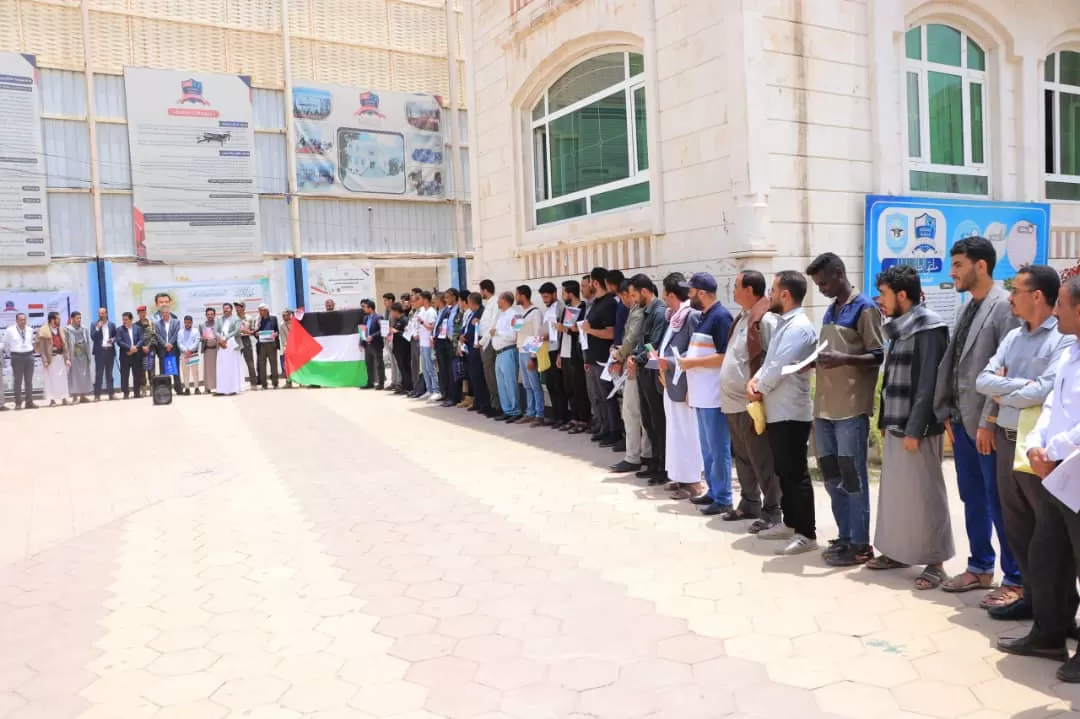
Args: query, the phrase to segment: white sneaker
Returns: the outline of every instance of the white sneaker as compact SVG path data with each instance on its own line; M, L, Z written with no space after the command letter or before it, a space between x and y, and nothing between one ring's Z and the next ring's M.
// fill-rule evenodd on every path
M437 392L430 396L430 401L441 401L443 398L442 394Z
M780 523L770 528L761 530L757 535L759 538L769 540L788 540L795 536L794 529L782 523Z
M810 552L818 549L818 544L816 540L810 539L800 534L795 534L788 543L784 546L775 550L775 554L785 556L795 555Z

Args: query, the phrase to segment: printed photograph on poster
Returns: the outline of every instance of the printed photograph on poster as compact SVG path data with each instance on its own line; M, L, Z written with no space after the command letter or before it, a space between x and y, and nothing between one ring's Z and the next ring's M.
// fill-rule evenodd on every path
M319 269L313 268L309 269L310 281L308 310L318 311L323 310L327 299L333 299L337 310L358 309L363 299L374 299L374 269L370 267L354 267L352 268Z
M35 336L39 328L46 323L48 312L59 312L62 327L69 323L71 313L77 310L85 312L78 306L75 293L59 291L22 291L0 290L0 334L16 322L16 318L19 313L27 314L27 331ZM10 392L13 386L13 377L9 357L2 360L3 387ZM35 371L32 384L33 389L41 390L43 386L43 373L40 358L35 356Z
M926 304L952 326L966 297L956 291L951 276L951 247L959 240L973 236L982 236L989 240L997 252L997 260L993 275L996 281L1003 282L1015 276L1018 268L1026 264L1047 262L1049 247L1050 205L1037 203L1015 203L870 195L866 197L864 275L870 284L882 270L898 264L911 265L919 271ZM876 287L866 287L864 291L876 296Z
M297 162L297 181L299 190L306 193L343 196L363 194L442 199L445 194L444 180L445 174L440 99L434 95L383 92L332 85L317 84L293 88L292 112L296 139L293 149Z
M155 297L161 293L168 293L171 298L171 312L180 318L190 314L196 323L205 321L205 312L208 307L214 308L220 317L222 304L226 302L234 303L238 301L244 302L249 312L254 312L260 303L265 303L272 307L269 276L251 279L151 284L131 284L131 307L146 305L156 317L164 298L159 302Z
M133 209L137 259L145 262L214 261L251 259L260 255L259 210L255 179L253 113L250 82L243 76L125 67L125 85L132 173Z
M0 266L48 265L50 257L46 203L46 168L41 121L41 101L36 62L34 55L0 52Z

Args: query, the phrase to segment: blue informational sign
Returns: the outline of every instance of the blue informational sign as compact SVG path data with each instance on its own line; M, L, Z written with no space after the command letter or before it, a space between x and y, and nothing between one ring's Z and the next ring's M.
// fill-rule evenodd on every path
M926 301L949 325L953 325L962 300L950 276L951 257L949 251L953 244L963 238L978 235L989 239L998 253L993 277L1000 282L1011 279L1022 264L1047 264L1050 226L1050 205L1038 203L1011 203L970 200L870 195L866 197L864 264L865 290L871 295L877 295L873 282L879 272L896 264L907 264L918 268Z

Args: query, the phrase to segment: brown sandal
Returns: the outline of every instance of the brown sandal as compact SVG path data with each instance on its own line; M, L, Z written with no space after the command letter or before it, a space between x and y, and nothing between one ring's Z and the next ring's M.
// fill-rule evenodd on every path
M962 573L945 581L941 586L942 590L949 593L962 593L978 589L992 589L994 586L992 574L978 574L968 571Z
M1003 608L1023 599L1024 593L1022 587L1007 585L1002 585L984 595L979 602L979 606L984 609L995 608Z

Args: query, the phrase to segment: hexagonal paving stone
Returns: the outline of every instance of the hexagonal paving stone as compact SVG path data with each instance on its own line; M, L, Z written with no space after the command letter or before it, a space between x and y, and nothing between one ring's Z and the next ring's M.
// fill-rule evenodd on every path
M724 651L722 642L710 637L687 633L663 639L658 642L657 649L658 655L662 658L688 663L704 661L723 655Z
M142 696L160 706L166 706L208 699L222 686L223 680L219 677L206 672L194 672L185 675L161 677L143 690Z
M392 681L366 687L361 687L349 702L349 705L377 717L388 717L423 708L429 691L424 687L405 681Z
M773 659L786 657L792 655L793 651L791 640L781 637L757 633L736 636L726 640L724 644L726 655L733 657L742 658L758 662L766 662Z
M454 648L456 640L436 634L421 634L423 635L408 636L395 640L389 651L391 654L411 662L419 661L450 655Z
M625 664L620 669L620 683L644 689L652 690L690 683L692 679L691 668L689 664L658 658L653 658Z
M405 614L399 616L383 618L374 626L373 631L386 636L396 638L431 633L435 628L438 620L432 617L419 614Z
M885 688L889 688L916 680L919 676L915 670L912 661L898 654L890 654L871 652L853 661L845 662L839 667L844 678L852 682Z
M577 711L583 714L611 719L631 719L648 716L655 711L657 695L653 692L639 689L630 685L618 683L585 691L578 696Z
M503 691L509 691L544 682L548 674L548 665L528 659L518 658L504 658L490 662L486 662L480 666L475 678L475 682Z
M228 680L212 695L212 701L235 711L241 711L251 709L277 701L289 687L289 683L281 678L273 676L256 676L250 677Z
M404 593L406 597L408 597L422 601L452 597L457 595L461 589L460 585L439 580L426 582L419 582L408 586Z
M952 717L964 715L980 708L979 702L968 688L940 682L921 679L890 689L901 709L934 717Z
M550 670L550 681L576 691L584 691L610 685L619 679L619 665L612 661L586 657L575 657L568 660L552 664Z
M503 696L498 690L469 681L452 684L443 684L431 688L425 704L426 709L438 716L457 717L472 717L498 709Z
M165 631L147 643L149 648L161 653L175 652L202 647L218 636L208 629L199 627Z
M813 633L798 637L792 640L793 653L797 656L809 658L818 658L825 657L834 662L849 660L862 655L866 650L862 642L854 637L828 633Z
M917 673L924 679L971 687L975 685L995 678L997 674L985 661L959 654L935 654L913 660L911 664Z
M165 653L161 655L147 666L147 670L152 673L164 676L174 676L187 674L208 669L219 659L220 655L205 648L198 648Z
M521 640L495 635L484 635L464 639L459 641L453 651L455 655L481 663L520 655L522 646Z
M449 656L421 661L414 664L408 669L405 676L406 680L432 689L452 686L458 684L472 681L479 669L479 665L475 662L453 656Z
M305 714L322 710L344 707L357 692L357 686L333 677L323 677L294 683L290 687L279 700L280 704L285 707Z
M1013 716L1020 716L1027 712L1035 711L1055 702L1056 697L1046 692L1017 683L1008 679L999 677L970 687L972 692L982 705L1006 712Z
M354 659L347 661L338 673L340 677L359 687L375 685L403 679L410 665L405 661L394 657L384 656L380 656L372 658Z
M272 670L273 674L291 683L307 681L324 677L333 677L345 663L343 658L327 653L312 653L291 656L284 659Z
M779 683L794 687L811 690L826 686L843 680L842 673L834 663L822 659L802 656L795 656L786 658L770 660L765 666L770 679Z
M128 672L145 668L161 655L157 652L146 647L134 647L130 648L106 651L86 666L89 670L100 675L105 675Z

